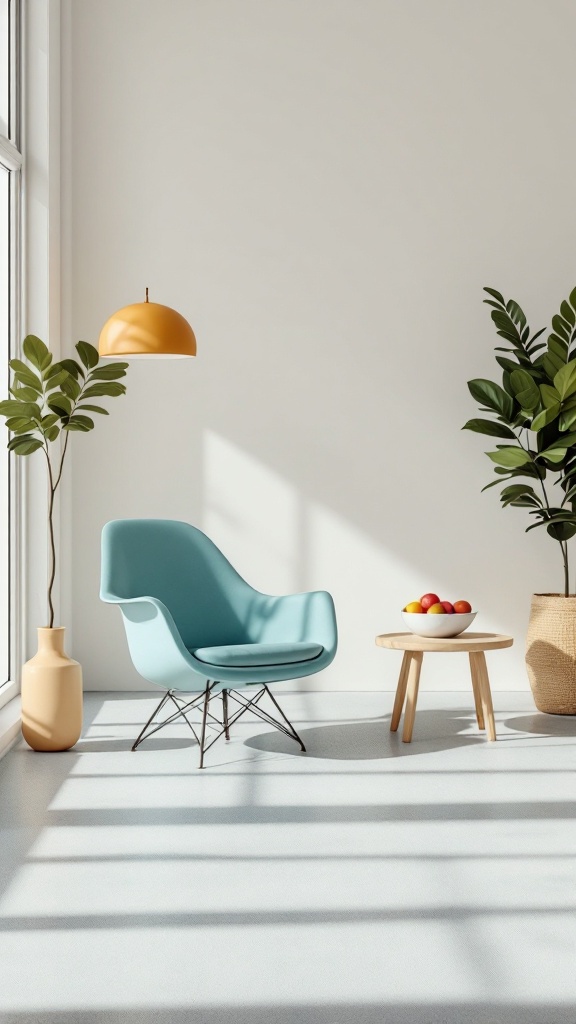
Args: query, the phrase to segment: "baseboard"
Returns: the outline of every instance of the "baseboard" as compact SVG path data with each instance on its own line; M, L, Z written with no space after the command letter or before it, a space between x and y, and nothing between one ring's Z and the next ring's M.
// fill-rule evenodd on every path
M14 746L21 736L21 705L20 696L16 696L3 707L0 710L0 759Z

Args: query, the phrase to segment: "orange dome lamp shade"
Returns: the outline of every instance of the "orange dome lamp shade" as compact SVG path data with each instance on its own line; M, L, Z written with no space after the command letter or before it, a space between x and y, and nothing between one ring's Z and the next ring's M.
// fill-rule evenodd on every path
M171 307L149 301L147 287L145 302L132 304L120 309L108 319L101 331L99 341L99 352L101 357L124 358L148 358L152 357L173 358L195 356L197 351L196 340L193 330L183 316Z

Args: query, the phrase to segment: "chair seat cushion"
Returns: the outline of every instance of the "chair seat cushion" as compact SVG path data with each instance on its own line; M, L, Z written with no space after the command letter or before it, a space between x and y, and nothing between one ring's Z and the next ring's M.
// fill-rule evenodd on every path
M199 660L210 665L232 668L265 667L272 665L292 664L309 661L318 657L324 650L322 645L309 642L294 642L292 643L255 643L198 648L191 652Z

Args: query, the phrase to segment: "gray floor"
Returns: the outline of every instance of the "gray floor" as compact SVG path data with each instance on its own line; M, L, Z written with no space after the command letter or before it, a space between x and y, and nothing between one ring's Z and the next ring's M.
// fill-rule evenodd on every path
M576 720L536 714L529 694L495 694L499 742L490 745L478 735L468 694L422 694L411 746L387 731L393 694L285 694L281 701L306 740L307 756L269 727L244 717L229 745L222 740L208 755L209 770L197 772L197 751L181 728L158 734L133 755L127 748L154 704L151 695L90 695L85 736L73 751L59 755L37 754L19 746L0 763L1 868L0 873L0 1021L17 1023L149 1024L153 1021L206 1024L576 1024Z

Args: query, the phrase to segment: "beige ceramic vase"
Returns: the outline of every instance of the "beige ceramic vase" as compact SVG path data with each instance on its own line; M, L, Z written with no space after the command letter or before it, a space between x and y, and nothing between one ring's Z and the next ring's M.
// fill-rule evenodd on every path
M66 655L64 651L64 627L48 628L38 628L38 653L22 667L22 732L25 740L35 751L63 751L73 746L81 736L82 720L82 672L80 664Z
M553 714L576 715L576 596L565 597L558 594L534 594L532 600L531 612L527 638L526 661L529 678L536 706L540 711Z

